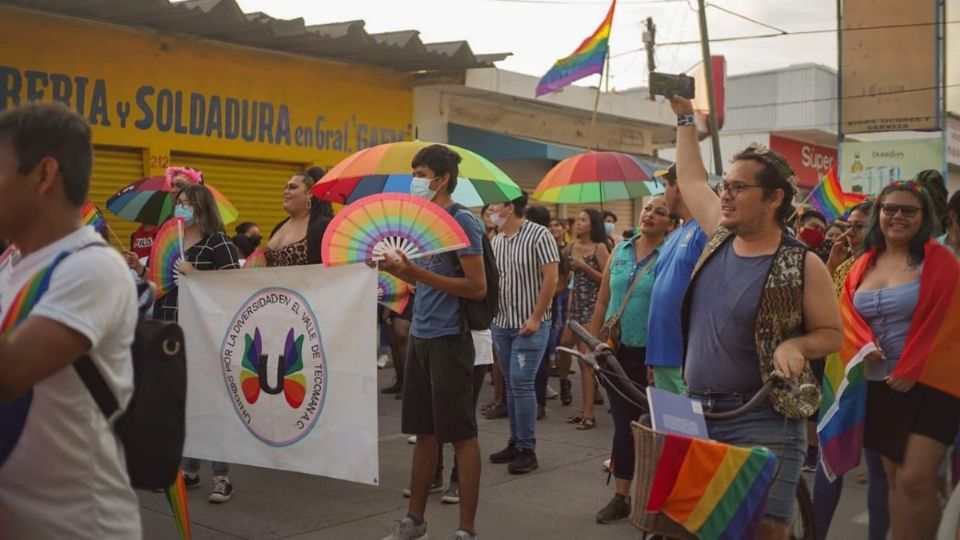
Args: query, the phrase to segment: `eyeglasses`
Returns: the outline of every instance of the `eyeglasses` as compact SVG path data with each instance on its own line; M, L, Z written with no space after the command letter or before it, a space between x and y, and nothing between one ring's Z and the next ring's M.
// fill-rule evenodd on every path
M920 207L909 205L904 205L888 203L884 203L879 206L881 210L886 216L893 217L899 212L906 218L913 218L923 209Z
M763 185L753 184L747 184L740 182L727 182L723 181L718 186L718 194L722 195L725 192L729 192L734 199L743 191L750 188L763 188Z

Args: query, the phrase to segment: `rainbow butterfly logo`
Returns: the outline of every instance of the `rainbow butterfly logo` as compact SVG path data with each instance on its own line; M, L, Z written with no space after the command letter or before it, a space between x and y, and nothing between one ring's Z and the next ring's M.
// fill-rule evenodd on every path
M303 374L303 356L302 351L304 339L303 335L296 336L292 327L287 334L283 351L276 365L276 377L272 386L268 381L268 355L263 353L263 342L259 328L255 328L253 335L246 334L244 340L244 353L242 357L242 368L240 376L241 388L246 401L252 405L259 399L261 392L270 395L284 394L286 402L294 409L298 409L304 401L306 390L306 380Z

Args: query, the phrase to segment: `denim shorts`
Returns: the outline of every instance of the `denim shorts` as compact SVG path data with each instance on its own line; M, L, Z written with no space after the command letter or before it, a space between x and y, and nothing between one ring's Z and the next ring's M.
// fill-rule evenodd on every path
M768 520L789 525L792 519L795 497L807 448L805 420L790 420L776 412L769 402L738 418L728 420L707 422L708 431L712 439L729 444L744 447L764 446L774 453L777 459L776 473L768 495L764 517ZM701 401L705 412L722 412L738 408L753 396L707 397L690 393L692 398Z

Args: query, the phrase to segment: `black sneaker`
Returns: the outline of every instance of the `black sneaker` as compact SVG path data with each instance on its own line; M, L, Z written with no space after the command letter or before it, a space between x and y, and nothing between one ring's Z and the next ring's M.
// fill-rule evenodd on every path
M490 455L489 458L492 463L498 464L511 463L517 455L519 451L513 441L510 441L505 449Z
M541 420L545 418L546 416L546 410L544 406L538 406L537 409L537 420Z
M190 473L184 472L183 475L184 482L187 489L192 489L198 487L200 484L200 478L198 473Z
M430 494L438 493L443 491L443 479L442 468L439 468L436 472L434 477L430 485L428 492ZM403 491L403 497L410 498L412 494L410 488L404 488Z
M400 394L402 390L402 383L397 380L394 384L381 390L381 394Z
M507 405L503 403L491 409L490 409L484 413L484 417L488 419L496 419L505 418L508 416L508 412Z
M602 509L597 513L596 518L597 522L601 524L611 523L629 517L631 512L631 508L630 499L620 494L615 494L612 500Z
M516 456L508 466L508 471L512 474L525 474L537 469L539 465L535 451L532 449L518 449Z
M224 503L230 500L233 492L233 487L226 476L215 476L213 479L213 488L208 498L209 502L214 503Z
M570 405L573 399L572 394L572 383L568 380L560 380L560 398L562 405L566 406Z

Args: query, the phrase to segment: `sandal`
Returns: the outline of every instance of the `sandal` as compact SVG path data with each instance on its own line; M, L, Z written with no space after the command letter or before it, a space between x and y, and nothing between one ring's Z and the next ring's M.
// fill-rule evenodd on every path
M579 424L576 428L578 430L588 430L592 429L596 427L596 423L594 417L583 417Z
M584 418L582 411L581 413L576 414L571 416L567 418L566 423L571 424L579 424L583 422Z
M488 410L493 409L499 406L500 402L493 401L493 402L488 403L480 407L480 412L484 412Z

